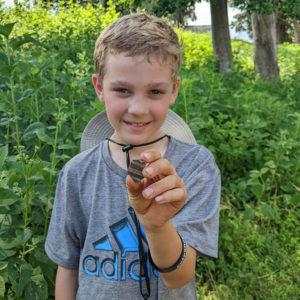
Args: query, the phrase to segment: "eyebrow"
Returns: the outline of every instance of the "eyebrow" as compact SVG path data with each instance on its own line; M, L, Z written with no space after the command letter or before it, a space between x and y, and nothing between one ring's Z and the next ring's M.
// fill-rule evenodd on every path
M167 88L169 84L170 83L164 82L153 82L146 86L149 88ZM112 86L131 86L131 84L127 82L123 81L116 80L118 81L114 81L109 84Z

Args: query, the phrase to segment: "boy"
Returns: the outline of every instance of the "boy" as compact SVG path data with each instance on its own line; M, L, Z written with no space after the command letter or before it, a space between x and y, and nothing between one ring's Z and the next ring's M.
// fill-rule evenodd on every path
M172 119L167 108L175 102L180 82L177 74L180 63L180 48L177 37L172 28L157 18L141 14L123 16L105 29L96 42L94 58L97 73L92 78L97 96L106 107L106 115L113 129L112 135L92 148L82 152L67 163L62 170L58 181L55 201L45 248L48 255L58 266L56 281L56 299L192 299L197 299L194 279L196 255L217 257L217 253L220 177L219 171L210 152L202 146L186 143L165 134L162 129L165 119ZM127 169L133 160L139 160L137 168L142 165L142 180L135 183L135 174L127 176ZM169 127L169 133L176 136L181 129L175 131Z

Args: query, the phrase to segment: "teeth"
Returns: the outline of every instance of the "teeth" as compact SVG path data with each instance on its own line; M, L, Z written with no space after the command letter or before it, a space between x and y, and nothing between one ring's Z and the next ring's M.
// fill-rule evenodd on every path
M145 125L147 123L137 123L133 122L130 124L134 125L132 126L141 127Z

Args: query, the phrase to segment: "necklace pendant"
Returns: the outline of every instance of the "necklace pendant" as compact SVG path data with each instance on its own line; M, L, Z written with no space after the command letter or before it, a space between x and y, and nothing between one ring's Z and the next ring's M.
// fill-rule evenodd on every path
M128 168L128 175L130 175L133 179L136 182L140 182L144 177L142 173L143 170L146 164L145 162L138 160L132 160Z

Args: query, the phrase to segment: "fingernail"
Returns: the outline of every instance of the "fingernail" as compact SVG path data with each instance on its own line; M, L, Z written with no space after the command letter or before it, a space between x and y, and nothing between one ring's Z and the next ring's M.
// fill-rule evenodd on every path
M147 167L146 169L145 167L145 172L149 175L151 175L154 171L152 167Z
M164 198L160 195L161 196L158 196L154 199L158 202L161 202L163 199Z
M143 193L144 196L149 198L149 196L150 198L153 192L153 190L149 188L148 188L144 190Z
M152 156L148 153L144 153L143 155L145 159L150 159L151 157Z

